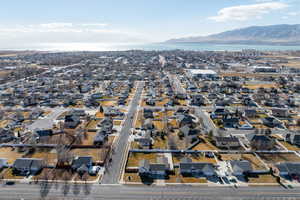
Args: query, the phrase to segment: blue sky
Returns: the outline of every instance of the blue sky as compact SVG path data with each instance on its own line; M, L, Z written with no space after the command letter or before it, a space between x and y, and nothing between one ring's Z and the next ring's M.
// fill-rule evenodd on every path
M93 42L106 43L134 43L157 42L179 37L205 35L232 29L255 25L288 24L293 24L300 23L300 0L279 0L275 1L269 0L194 0L53 0L49 1L33 0L14 0L6 1L2 0L0 10L0 45L3 47L16 44L20 45L28 43L62 43L66 42L85 43Z

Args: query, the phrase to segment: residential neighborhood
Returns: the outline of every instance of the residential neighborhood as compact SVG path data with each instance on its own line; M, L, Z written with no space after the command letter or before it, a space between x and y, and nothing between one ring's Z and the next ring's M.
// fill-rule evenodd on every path
M0 57L0 67L19 61L13 70L9 67L10 76L1 79L0 90L0 180L26 183L53 182L96 184L149 185L161 186L180 185L237 187L258 186L274 186L295 187L300 186L299 172L300 160L300 125L299 100L300 88L299 69L288 64L290 55L299 56L299 52L262 52L247 50L240 52L207 52L175 50L177 51L135 51L48 53L32 52L16 56ZM33 70L30 76L23 76L23 70ZM7 71L5 67L1 67L1 71Z

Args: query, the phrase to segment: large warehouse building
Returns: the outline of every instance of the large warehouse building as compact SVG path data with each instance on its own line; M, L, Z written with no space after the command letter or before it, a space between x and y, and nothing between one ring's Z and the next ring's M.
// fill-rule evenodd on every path
M202 69L191 69L187 70L187 74L191 77L194 78L199 78L203 79L208 78L215 78L217 77L217 73L216 72L212 70Z

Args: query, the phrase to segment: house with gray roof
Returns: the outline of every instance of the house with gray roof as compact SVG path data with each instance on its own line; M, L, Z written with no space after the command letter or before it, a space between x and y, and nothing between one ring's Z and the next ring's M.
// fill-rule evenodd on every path
M150 163L149 160L140 160L138 172L140 176L145 176L153 178L164 178L166 177L168 172L170 169L170 167L168 161L166 157L158 157L156 163Z
M232 170L232 174L235 176L243 176L247 174L252 172L253 171L252 166L250 162L246 160L232 160L231 162L230 160L230 165Z
M186 158L182 158L179 164L180 172L181 173L179 174L192 176L199 177L201 176L208 177L216 175L216 172L213 164L212 163L200 162L191 162L193 161L189 158L185 157Z
M13 173L17 175L23 176L34 175L38 174L42 169L43 167L43 161L42 159L30 158L20 158L16 159L12 167L13 169Z
M238 138L234 136L229 136L231 137L215 137L214 140L215 143L218 148L222 148L233 149L241 147L241 146L240 142Z
M299 176L300 174L300 162L281 162L283 163L279 163L275 165L279 171L280 176L288 176L292 177L295 176Z

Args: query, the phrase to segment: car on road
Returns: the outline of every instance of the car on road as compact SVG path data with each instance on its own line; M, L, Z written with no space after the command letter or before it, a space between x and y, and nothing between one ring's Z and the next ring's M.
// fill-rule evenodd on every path
M7 181L6 180L5 185L14 185L16 183L13 181Z

